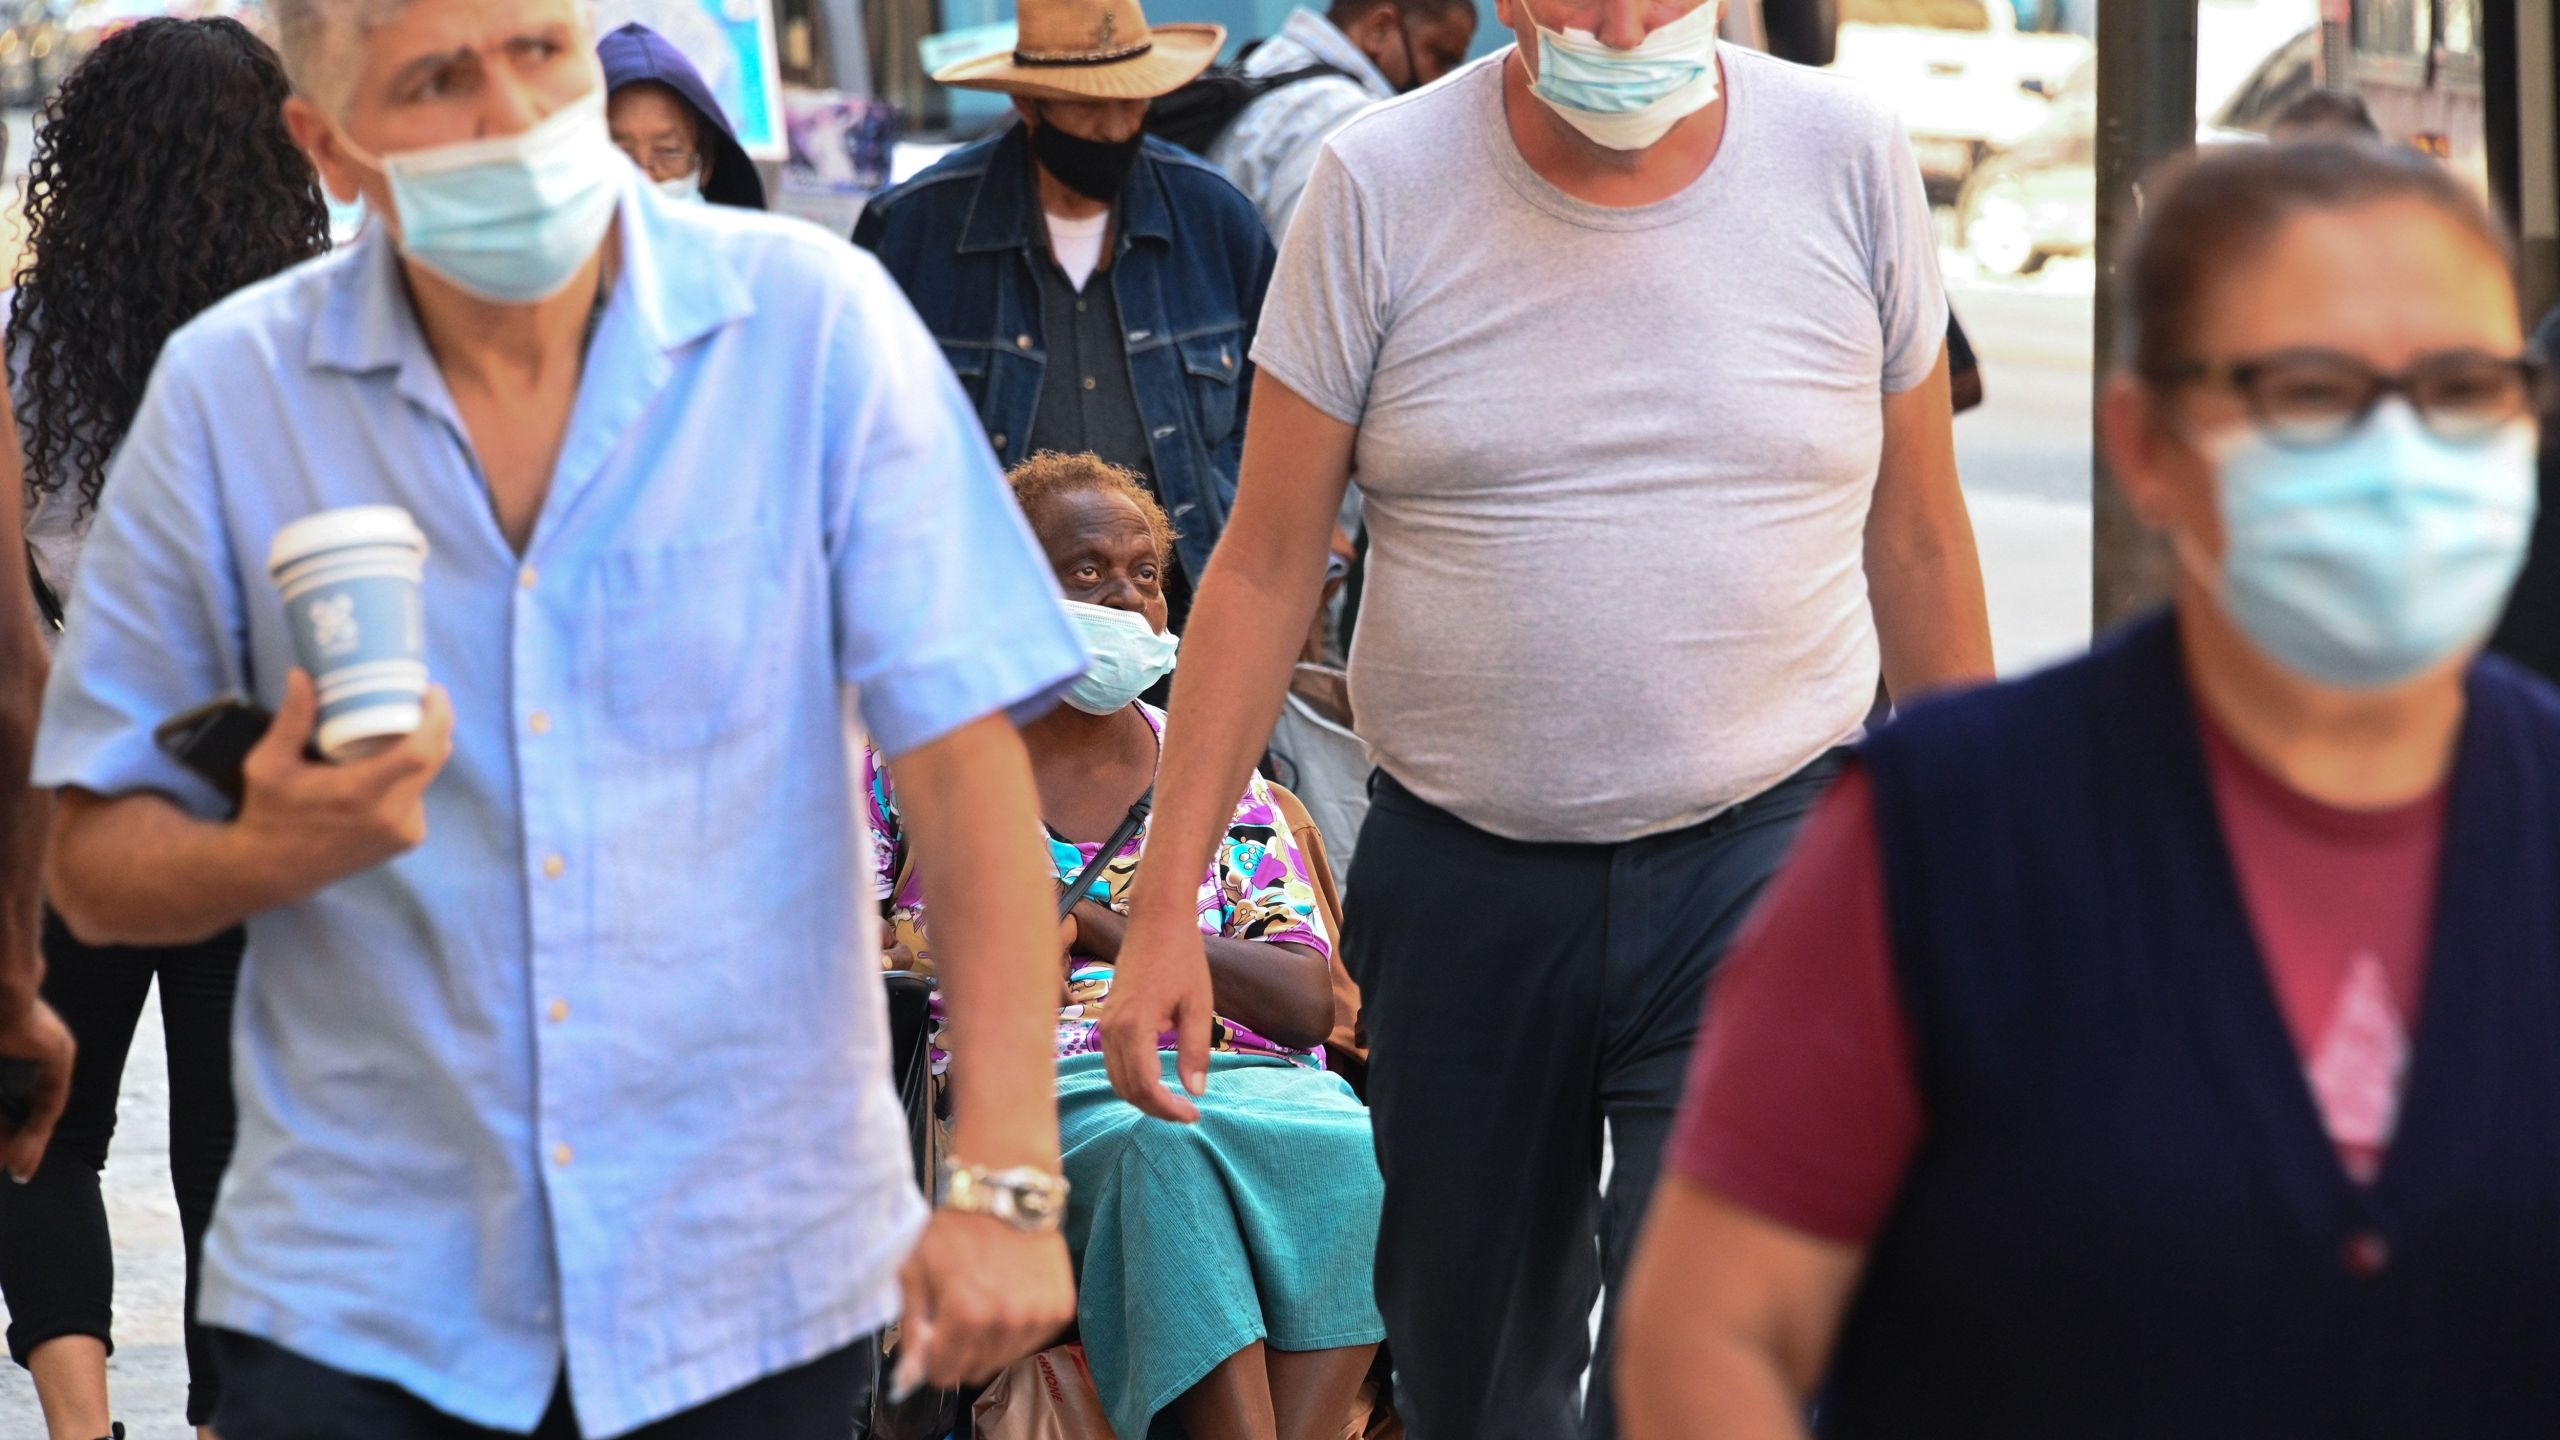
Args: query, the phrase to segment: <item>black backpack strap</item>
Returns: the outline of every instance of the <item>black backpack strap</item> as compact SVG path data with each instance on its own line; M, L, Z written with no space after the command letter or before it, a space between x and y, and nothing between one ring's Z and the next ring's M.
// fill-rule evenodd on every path
M1306 81L1331 76L1353 78L1349 72L1337 66L1319 61L1300 68L1261 78L1258 82L1260 88L1257 97Z

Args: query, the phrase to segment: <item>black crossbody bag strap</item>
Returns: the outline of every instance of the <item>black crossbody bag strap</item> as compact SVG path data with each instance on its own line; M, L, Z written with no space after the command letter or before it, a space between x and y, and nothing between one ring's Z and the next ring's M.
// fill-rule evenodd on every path
M1066 918L1120 849L1126 845L1146 822L1152 807L1152 790L1151 786L1134 804L1094 858L1062 891L1058 912L1061 921ZM912 870L912 846L900 844L891 882L891 903L905 891L907 880Z
M1058 911L1058 919L1065 920L1080 900L1084 898L1093 882L1146 822L1152 806L1152 786L1131 807L1121 823L1092 859L1061 894Z

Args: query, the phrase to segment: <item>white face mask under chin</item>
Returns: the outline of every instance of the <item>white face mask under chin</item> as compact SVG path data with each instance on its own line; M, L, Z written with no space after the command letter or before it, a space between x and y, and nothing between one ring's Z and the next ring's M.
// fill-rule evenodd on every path
M1714 103L1722 91L1717 47L1721 0L1703 0L1690 13L1648 34L1637 48L1625 51L1601 43L1592 32L1549 30L1527 6L1528 0L1516 0L1537 37L1537 62L1530 92L1585 137L1606 148L1626 152L1649 149L1681 121Z

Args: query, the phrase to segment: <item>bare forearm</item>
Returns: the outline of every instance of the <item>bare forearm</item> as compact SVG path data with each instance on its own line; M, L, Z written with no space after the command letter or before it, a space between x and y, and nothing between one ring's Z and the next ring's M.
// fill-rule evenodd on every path
M1727 1337L1684 1334L1675 1317L1648 1317L1656 1323L1625 1328L1629 1348L1619 1363L1620 1425L1627 1440L1805 1440L1804 1411L1777 1363L1768 1354Z
M56 813L46 870L56 906L75 933L92 944L177 945L201 940L302 896L303 891L238 825L198 820L159 795L141 794L110 798L67 791Z
M27 785L45 662L31 629L14 636L24 617L0 605L0 687L0 1024L8 1023L33 1001L42 982L43 965L39 943L44 842L50 795Z
M1943 346L1935 369L1920 385L1883 400L1885 438L1864 542L1864 563L1888 692L1900 703L1929 692L1977 684L1993 677L1993 660L1986 601L1975 537L1954 451L1948 359Z
M1870 563L1869 587L1888 691L1900 702L1931 692L1978 684L1993 678L1994 668L1985 593L1969 523L1960 525L1929 553L1897 556L1882 564Z
M1323 1043L1331 1031L1333 1015L1329 968L1322 956L1304 947L1282 943L1210 937L1205 946L1218 1012L1283 1045L1306 1050Z
M954 1156L977 1165L1058 1167L1054 1041L1059 969L1054 880L1038 841L1037 801L1027 756L1013 726L993 716L897 760L898 783L922 885L934 898L935 963L946 1000L952 1051L968 1058L953 1070Z
M50 796L28 785L47 669L47 655L39 633L18 496L24 493L23 474L13 412L0 403L0 1024L15 1020L34 999L44 974L40 946L44 838L49 822Z

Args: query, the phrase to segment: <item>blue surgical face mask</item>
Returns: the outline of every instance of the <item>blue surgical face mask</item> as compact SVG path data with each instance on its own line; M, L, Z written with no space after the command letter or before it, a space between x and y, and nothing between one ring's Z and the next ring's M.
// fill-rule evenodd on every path
M702 178L698 173L690 173L671 179L651 181L659 193L670 201L683 204L703 203L705 199Z
M327 204L332 244L345 244L354 239L361 230L367 217L366 207L360 196L353 201L341 202L325 193L323 197Z
M2343 689L2374 690L2402 684L2480 644L2496 623L2524 561L2537 509L2534 426L2521 420L2472 443L2434 436L2407 402L2395 396L2340 442L2315 449L2287 449L2252 427L2203 446L2220 467L2219 498L2228 549L2215 580L2182 535L2179 554L2212 588L2230 619L2261 651L2304 678Z
M609 227L631 167L609 139L602 86L519 134L391 154L377 162L389 183L401 250L407 257L470 293L491 302L519 304L543 300L565 288L596 251Z
M1066 600L1064 605L1093 659L1090 668L1064 695L1067 703L1089 714L1108 715L1128 706L1174 668L1178 637L1156 631L1147 617L1136 612Z
M1719 95L1718 42L1719 0L1705 0L1683 17L1648 34L1637 48L1623 51L1602 43L1589 31L1548 29L1526 8L1527 0L1517 0L1536 33L1539 49L1532 94L1596 145L1619 151L1643 150L1658 142L1675 124L1713 103Z

